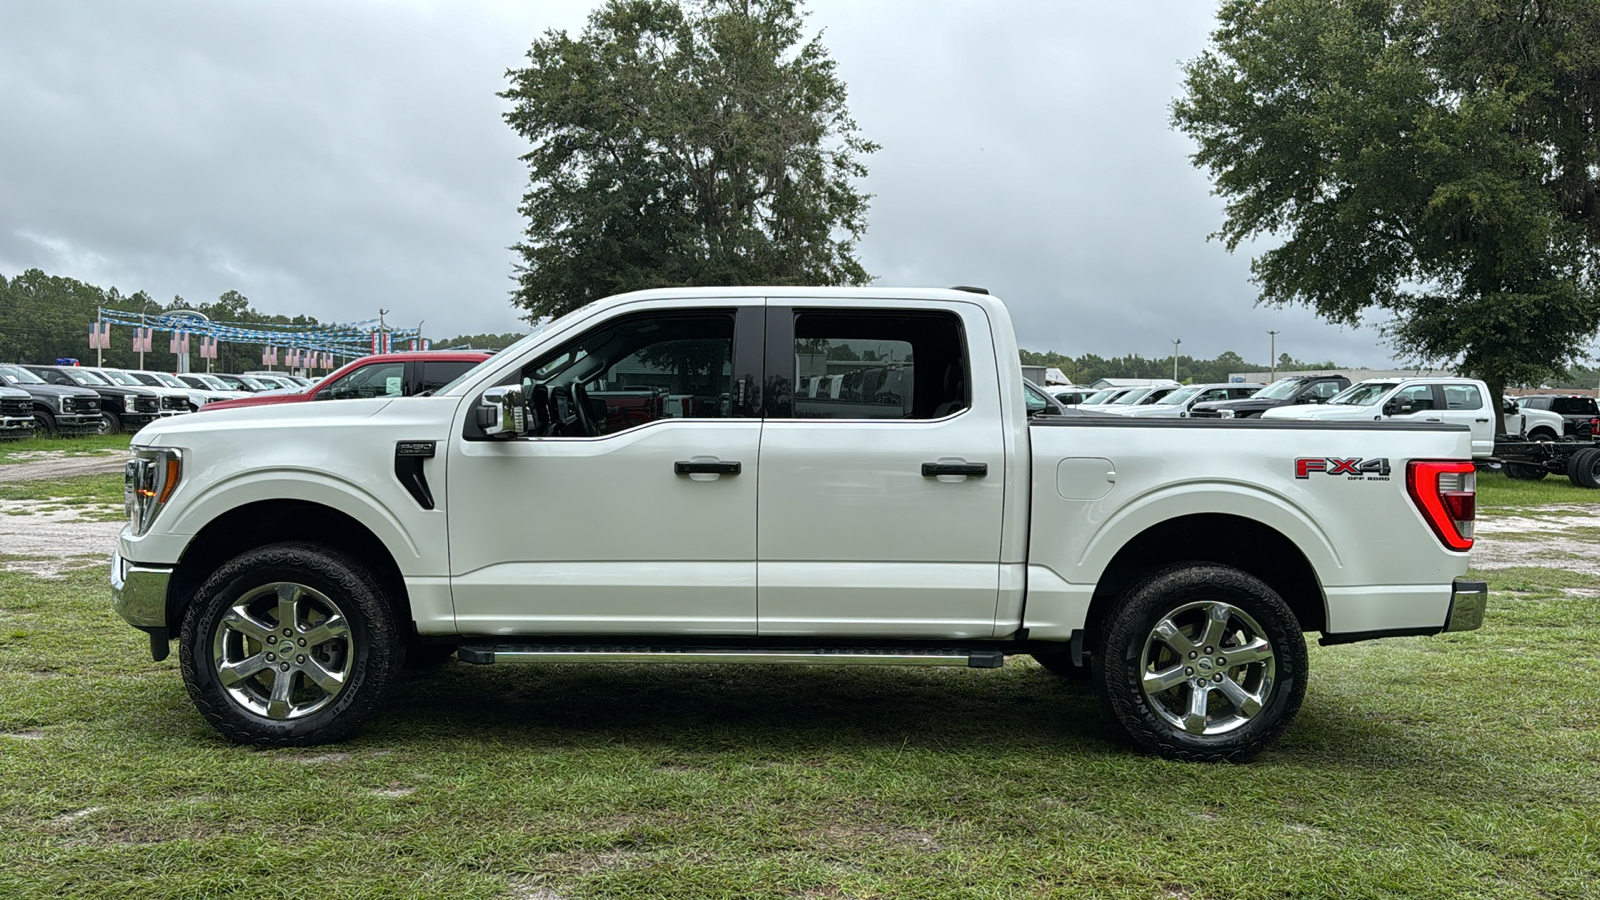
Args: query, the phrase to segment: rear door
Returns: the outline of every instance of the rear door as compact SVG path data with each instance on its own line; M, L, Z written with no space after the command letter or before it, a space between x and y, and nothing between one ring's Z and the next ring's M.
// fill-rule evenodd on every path
M873 637L992 637L995 631L1006 460L992 338L982 308L909 302L867 310L824 301L768 308L767 392L757 519L759 632L763 635L827 635ZM838 396L796 396L793 387L821 377L841 384Z

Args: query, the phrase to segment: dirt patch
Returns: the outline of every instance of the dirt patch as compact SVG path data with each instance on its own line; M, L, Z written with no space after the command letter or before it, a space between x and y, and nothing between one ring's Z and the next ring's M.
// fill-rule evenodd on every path
M67 455L76 451L32 451L13 454L10 462L0 465L0 482L32 480L50 480L85 475L121 472L130 455L126 450L108 449L77 455Z
M1508 510L1483 510L1476 520L1476 534L1471 556L1472 567L1480 569L1498 569L1534 565L1560 569L1583 574L1600 576L1600 548L1592 538L1580 537L1578 533L1600 530L1600 505L1561 505L1541 508L1534 516Z
M54 501L10 500L0 502L0 570L21 572L45 578L58 578L67 572L87 567L106 565L116 546L116 539L125 521L119 514L112 520L107 514L121 511L112 505L82 505L63 507Z

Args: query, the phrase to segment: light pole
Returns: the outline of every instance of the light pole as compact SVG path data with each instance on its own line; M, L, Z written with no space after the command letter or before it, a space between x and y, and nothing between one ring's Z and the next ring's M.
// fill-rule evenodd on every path
M1275 349L1275 338L1278 330L1269 330L1268 332L1271 337L1270 363L1271 369L1271 376L1270 381L1276 381L1276 365L1277 357Z
M1173 368L1173 380L1178 381L1178 349L1181 344L1181 339L1174 339Z

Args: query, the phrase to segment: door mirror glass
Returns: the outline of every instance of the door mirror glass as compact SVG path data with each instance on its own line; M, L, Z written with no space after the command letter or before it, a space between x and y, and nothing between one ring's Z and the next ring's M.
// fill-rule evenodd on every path
M490 437L507 438L523 435L528 432L524 395L520 386L504 386L489 389L482 396L476 410L477 423L484 433Z

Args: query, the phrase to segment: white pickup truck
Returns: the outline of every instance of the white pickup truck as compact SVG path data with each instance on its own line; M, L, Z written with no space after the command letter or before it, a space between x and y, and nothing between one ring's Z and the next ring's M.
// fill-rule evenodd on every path
M137 434L127 472L128 522L112 564L113 608L149 636L158 661L177 637L184 680L201 714L233 741L299 746L344 738L373 710L407 654L455 653L461 662L708 662L1000 666L1007 655L1031 654L1054 673L1093 675L1110 713L1140 749L1189 760L1245 760L1290 725L1306 689L1305 631L1331 643L1479 628L1487 599L1484 583L1465 581L1476 491L1470 431L1453 425L1027 416L1012 320L994 297L958 290L738 288L648 291L597 301L541 329L430 396L265 406L157 421ZM794 388L819 376L841 386L813 397Z

